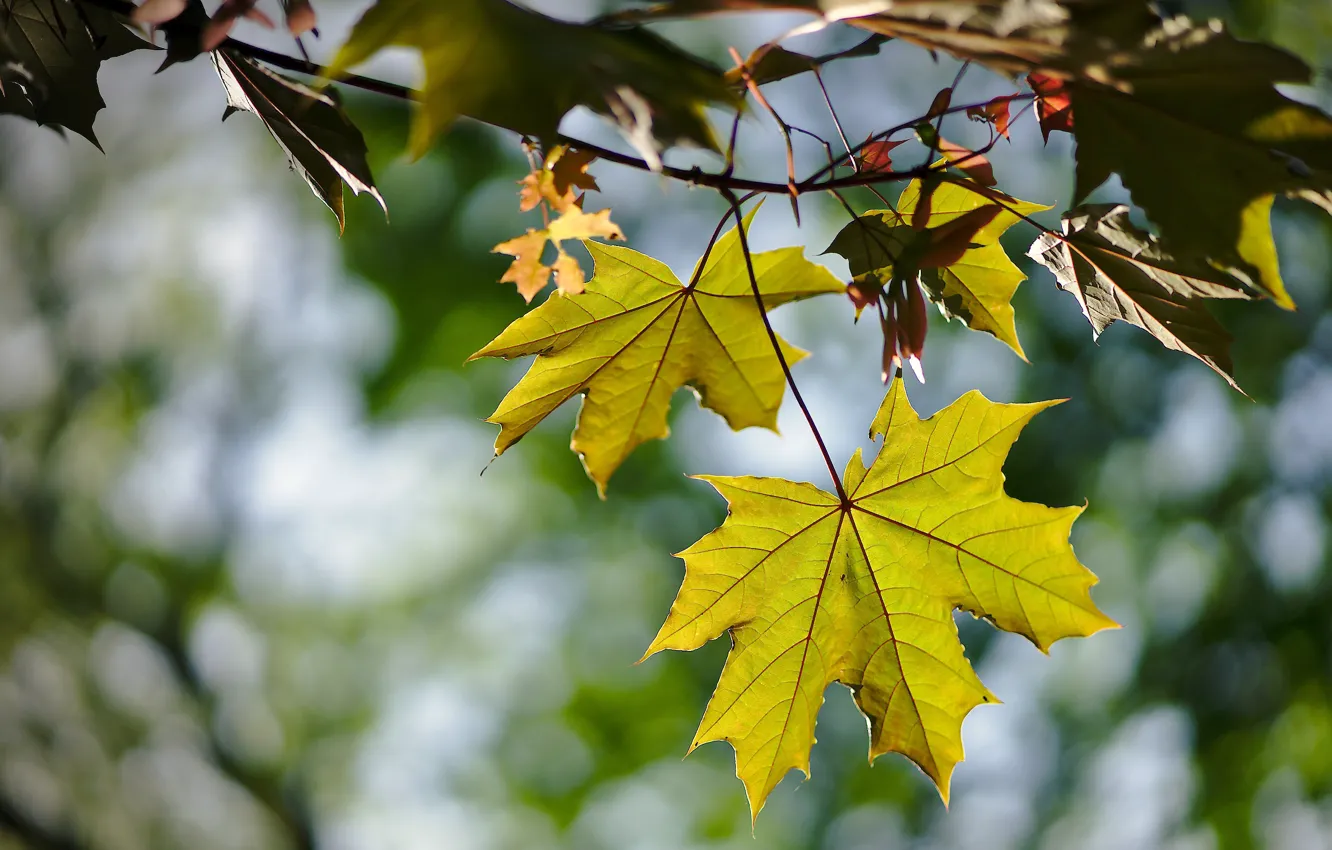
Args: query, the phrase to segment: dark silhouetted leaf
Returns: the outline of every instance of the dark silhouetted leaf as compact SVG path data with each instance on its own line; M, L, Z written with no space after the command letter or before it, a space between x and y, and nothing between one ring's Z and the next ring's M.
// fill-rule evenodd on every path
M1238 41L1217 24L1196 25L1181 19L1164 24L1140 49L1126 54L1114 74L1129 90L1077 80L1066 83L1076 121L1077 197L1081 201L1115 172L1159 230L1162 237L1175 253L1198 253L1228 270L1233 269L1284 307L1293 306L1281 280L1268 215L1274 195L1332 190L1332 116L1283 96L1274 84L1308 82L1310 70L1297 58L1272 46Z
M131 33L116 16L102 8L63 0L0 0L0 113L21 115L42 125L70 129L98 145L93 126L98 111L105 106L96 82L101 62L139 49L151 49L151 45Z
M317 197L324 201L336 216L341 230L345 224L343 188L344 183L357 194L368 193L386 209L384 200L375 185L366 157L366 146L361 133L349 120L330 94L317 92L301 83L278 74L252 60L228 50L219 50L211 54L214 65L226 89L228 101L227 116L236 111L246 111L257 115L287 155L292 169L305 180Z
M873 35L854 46L845 50L816 56L811 56L790 50L773 43L766 44L754 50L744 64L755 84L765 85L805 73L816 71L831 62L843 59L874 56L889 39L883 36ZM726 79L734 85L744 86L743 76L737 67L726 71Z
M1128 207L1121 205L1087 205L1063 214L1064 238L1045 233L1032 246L1028 254L1053 272L1061 289L1074 293L1097 336L1114 321L1123 321L1146 330L1168 348L1191 354L1210 366L1236 387L1229 350L1230 336L1205 309L1202 299L1248 299L1254 295L1237 281L1201 260L1172 256L1154 236L1135 227L1128 219Z

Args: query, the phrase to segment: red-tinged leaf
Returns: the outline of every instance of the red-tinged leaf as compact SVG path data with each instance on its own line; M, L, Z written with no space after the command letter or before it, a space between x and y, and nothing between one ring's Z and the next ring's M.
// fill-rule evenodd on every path
M907 295L906 309L904 313L905 321L900 321L900 327L905 330L906 342L900 347L905 357L918 357L922 355L928 328L928 315L925 300L918 282L909 279L905 284Z
M898 330L893 310L889 309L881 313L881 327L883 335L883 343L881 364L882 372L882 379L885 384L896 374L901 365L901 361L897 350Z
M1071 100L1063 80L1039 73L1028 74L1028 82L1036 96L1036 109L1043 136L1047 142L1051 132L1057 130L1072 133L1074 120Z
M284 4L285 18L288 30L294 36L299 36L314 29L317 24L317 16L309 0L290 0Z
M969 118L989 124L994 127L995 132L1007 139L1010 139L1010 104L1017 95L1005 95L994 99L982 106L968 108L967 113Z
M966 251L970 249L977 234L994 220L1002 210L998 205L990 204L971 211L953 220L930 231L931 243L929 247L920 257L917 265L918 269L943 268L958 262Z
M939 91L935 96L927 113L923 116L922 121L927 122L931 121L943 115L950 108L953 90L950 86Z
M940 153L954 166L960 169L980 185L987 187L992 187L997 185L993 172L993 167L989 160L983 155L964 147L940 138L938 148Z
M881 295L883 289L873 282L861 280L854 281L848 286L847 295L855 307L855 313L857 321L865 308L877 302Z
M871 173L890 172L892 168L892 161L890 152L897 147L904 144L906 140L898 141L885 141L870 141L862 147L859 156L859 162L862 170Z

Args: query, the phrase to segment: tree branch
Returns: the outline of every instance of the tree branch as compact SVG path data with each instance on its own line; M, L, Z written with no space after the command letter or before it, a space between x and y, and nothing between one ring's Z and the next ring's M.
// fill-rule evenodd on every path
M643 171L655 172L670 179L720 190L796 196L832 188L849 188L922 177L926 170L916 169L900 172L876 172L820 182L819 178L832 172L832 166L826 166L808 178L791 184L738 177L728 171L708 172L698 167L682 168L667 166L655 169L644 159L605 148L565 134L559 134L557 141L588 151L609 162ZM326 68L312 61L274 51L228 37L219 47L284 70L327 80ZM409 87L356 74L340 74L336 83L405 101L419 101L419 92ZM80 3L110 11L128 19L137 6L129 0L75 0ZM877 138L889 135L912 126L918 122L908 122L871 138ZM961 111L969 107L963 106L949 111Z

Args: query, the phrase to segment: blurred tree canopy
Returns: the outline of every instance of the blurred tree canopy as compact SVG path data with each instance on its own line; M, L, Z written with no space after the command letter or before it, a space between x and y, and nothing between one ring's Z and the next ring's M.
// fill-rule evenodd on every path
M1299 310L1218 300L1213 312L1231 335L1237 394L1213 370L1120 323L1090 344L1085 317L1008 233L1002 244L1030 278L1013 299L1027 365L996 340L933 317L926 384L911 394L923 414L978 386L996 401L1070 400L1033 420L1003 468L1012 497L1054 505L1089 504L1072 535L1079 559L1099 575L1096 602L1124 628L1040 653L1023 639L958 616L968 659L1003 704L971 714L949 810L905 758L866 763L864 722L844 688L829 689L808 784L787 777L752 831L730 749L714 743L681 760L726 656L721 642L639 663L682 578L677 553L723 522L724 503L682 473L759 474L820 481L824 466L795 406L783 406L777 434L729 431L719 418L676 400L670 441L649 441L626 459L603 502L566 445L576 412L567 406L492 464L490 416L522 364L464 361L524 311L491 247L513 235L517 182L532 170L513 132L462 119L412 163L399 156L419 135L409 103L345 87L337 104L357 127L391 222L373 197L346 197L341 239L258 120L216 121L228 103L206 58L152 76L163 55L141 49L102 64L95 147L20 118L0 118L0 797L0 848L956 848L1306 848L1332 843L1332 574L1326 567L1332 455L1332 325L1326 316L1332 229L1317 207L1278 197L1271 220L1285 283ZM875 52L766 89L776 112L796 127L827 120L820 85L836 93L852 141L921 113L922 100L956 80L953 103L982 103L1012 90L1012 81L895 39ZM795 372L835 457L849 456L882 397L879 323L850 324L852 304L826 298L773 313L777 331L814 355ZM603 162L593 171L629 245L662 260L684 281L726 204L713 195ZM1298 0L1163 3L1164 11L1225 18L1237 35L1283 46L1316 70L1314 83L1285 94L1328 109L1332 9ZM1030 115L1023 131L987 150L1006 192L1073 205L1069 135L1042 144ZM654 24L652 31L721 66L809 18L781 13ZM782 197L768 200L755 223L756 251L801 244L817 255L848 220L835 199L802 197L800 231ZM761 111L746 122L735 161L783 167L786 146ZM367 4L326 0L311 53L327 61ZM624 145L592 108L571 112L559 129L605 146ZM843 26L804 37L799 50L825 56L862 43ZM294 57L291 39L240 21L230 35ZM643 4L530 4L579 21ZM360 71L417 83L415 65L390 52ZM711 154L687 152L666 165L716 168ZM1124 203L1132 193L1112 179L1093 200ZM847 189L856 210L884 206L866 188ZM828 160L817 144L801 145L801 168ZM909 167L929 151L905 149L892 155ZM1057 228L1059 209L1033 217ZM843 280L849 266L822 256Z

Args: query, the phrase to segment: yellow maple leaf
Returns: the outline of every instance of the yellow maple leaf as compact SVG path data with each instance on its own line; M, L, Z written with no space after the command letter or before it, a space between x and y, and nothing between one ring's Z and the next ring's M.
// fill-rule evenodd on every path
M495 450L500 455L564 402L581 392L586 396L572 444L602 495L613 472L638 444L668 436L667 416L672 395L684 384L695 388L702 405L722 415L734 430L758 425L774 429L785 381L756 305L736 229L721 238L689 285L682 284L663 263L630 249L585 242L595 261L595 274L582 295L556 294L511 325L472 358L538 356L528 373L506 396L488 421L502 426ZM798 247L753 254L754 268L766 309L818 294L845 292L845 285L827 270L806 260ZM788 364L804 358L805 352L781 342Z
M868 470L857 451L845 470L845 500L807 484L772 478L702 476L728 500L730 513L722 526L681 553L686 570L684 583L646 657L664 649L692 650L729 630L734 644L690 750L708 741L726 740L736 749L737 775L744 782L755 818L769 793L792 767L809 775L809 753L824 692L833 681L847 685L870 723L870 759L889 751L905 754L933 779L946 803L952 770L962 758L961 724L977 704L997 701L972 671L958 638L952 612L961 608L1029 639L1043 650L1063 637L1088 635L1116 625L1095 607L1088 590L1097 580L1077 559L1067 539L1081 507L1055 508L1014 500L1003 492L1002 464L1024 425L1053 402L1020 405L992 403L974 390L928 420L919 419L907 400L902 380L894 381L874 421L870 437L890 436Z

